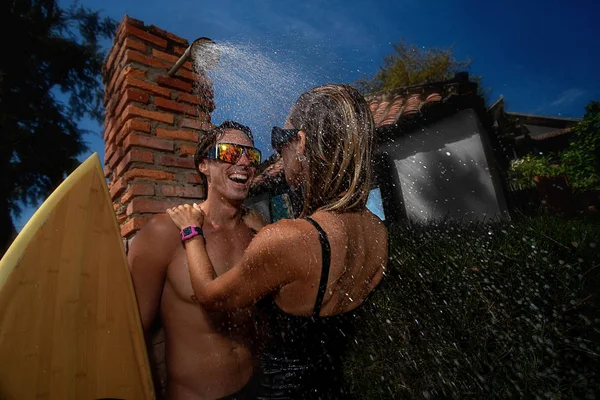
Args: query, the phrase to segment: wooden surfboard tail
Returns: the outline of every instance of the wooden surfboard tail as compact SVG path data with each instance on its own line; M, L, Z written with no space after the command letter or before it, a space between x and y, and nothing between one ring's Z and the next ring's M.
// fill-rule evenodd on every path
M134 291L116 219L98 155L94 153L71 174L40 207L15 240L0 262L0 399L97 399L106 398L129 399L154 399L155 395Z

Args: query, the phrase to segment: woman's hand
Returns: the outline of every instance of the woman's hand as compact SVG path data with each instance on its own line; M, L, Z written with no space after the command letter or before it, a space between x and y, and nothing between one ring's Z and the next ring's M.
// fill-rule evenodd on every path
M180 230L188 226L193 225L200 227L202 227L204 221L205 215L203 211L200 206L195 203L193 206L188 204L181 205L166 210L167 214L171 217L174 223Z

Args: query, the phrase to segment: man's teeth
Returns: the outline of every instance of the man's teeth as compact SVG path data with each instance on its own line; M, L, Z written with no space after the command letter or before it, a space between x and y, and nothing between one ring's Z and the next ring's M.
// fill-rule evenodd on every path
M243 174L233 174L228 177L233 180L242 183L244 183L248 180L248 176Z

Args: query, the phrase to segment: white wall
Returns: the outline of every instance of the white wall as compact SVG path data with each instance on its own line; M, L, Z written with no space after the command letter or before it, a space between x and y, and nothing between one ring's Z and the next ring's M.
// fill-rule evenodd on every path
M446 217L467 220L491 218L507 211L501 191L495 187L486 154L492 154L486 139L479 134L484 131L475 113L471 110L463 110L452 116L430 125L419 131L415 131L381 147L379 151L385 151L393 161L396 176L391 177L395 183L396 198L403 198L407 217L415 222Z

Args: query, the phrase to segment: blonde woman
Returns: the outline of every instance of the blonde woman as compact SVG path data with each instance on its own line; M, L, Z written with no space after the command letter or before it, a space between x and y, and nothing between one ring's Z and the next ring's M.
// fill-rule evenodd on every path
M374 127L372 116L365 100L358 91L348 85L323 85L303 93L293 107L283 129L274 127L272 139L273 148L281 154L287 183L303 190L303 211L298 219L279 221L262 229L251 242L240 262L227 272L217 277L206 250L203 237L199 235L185 242L192 285L195 295L202 306L223 311L236 310L257 303L267 312L269 337L262 358L262 391L259 398L328 399L345 397L340 378L340 354L352 320L352 311L364 303L383 278L388 256L388 234L383 222L366 208L371 181L371 162ZM190 226L202 227L206 216L201 205L181 207L167 211L180 230Z

